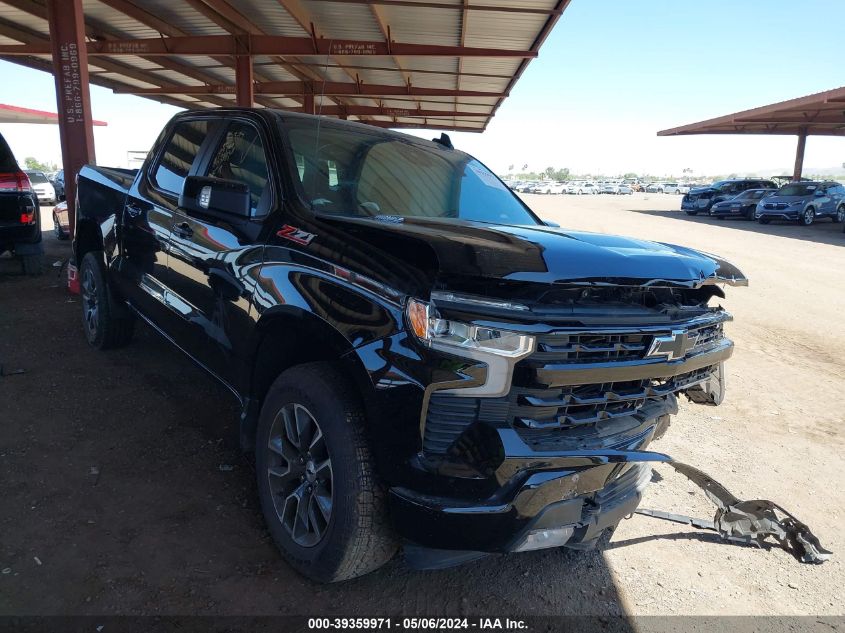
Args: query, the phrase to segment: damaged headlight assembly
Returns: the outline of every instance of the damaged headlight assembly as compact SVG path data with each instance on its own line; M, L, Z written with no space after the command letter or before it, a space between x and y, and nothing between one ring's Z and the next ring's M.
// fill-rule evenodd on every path
M443 391L464 396L500 397L508 394L514 365L535 350L535 338L527 334L481 326L442 318L436 309L430 303L415 299L410 299L406 308L407 319L411 330L418 340L432 349L485 363L488 367L487 378L484 385Z

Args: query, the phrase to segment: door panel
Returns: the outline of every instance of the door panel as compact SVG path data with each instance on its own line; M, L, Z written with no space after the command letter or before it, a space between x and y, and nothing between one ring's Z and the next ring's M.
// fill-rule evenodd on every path
M171 227L183 181L191 172L209 138L211 124L206 120L183 120L178 122L169 133L169 138L147 174L142 174L130 190L124 210L121 258L118 269L119 284L124 295L147 317L170 335L176 321L168 306L169 276L168 260L171 247Z
M251 290L244 287L245 269L260 265L263 248L260 244L261 218L271 206L273 198L264 143L258 129L246 121L234 120L218 135L215 145L197 174L242 182L249 186L252 200L250 217L240 217L214 213L200 214L179 209L173 213L171 231L171 250L168 265L172 292L171 308L181 316L179 327L181 340L188 342L188 352L226 382L234 386L245 361L242 357L245 345L235 337L248 333Z

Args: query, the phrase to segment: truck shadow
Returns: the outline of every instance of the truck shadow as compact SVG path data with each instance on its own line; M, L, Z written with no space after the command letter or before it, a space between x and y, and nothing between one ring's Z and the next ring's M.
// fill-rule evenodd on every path
M690 216L680 210L657 210L627 209L630 212L696 224L708 224L730 229L827 244L845 246L845 235L842 224L833 223L827 219L822 219L808 227L798 225L794 223L776 222L766 225L759 224L758 222L732 218L721 220L715 217L698 215Z

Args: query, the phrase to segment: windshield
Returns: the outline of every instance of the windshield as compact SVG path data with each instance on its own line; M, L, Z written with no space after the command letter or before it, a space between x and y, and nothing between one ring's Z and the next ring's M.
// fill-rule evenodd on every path
M803 196L812 195L817 188L817 185L813 184L804 184L797 183L786 185L777 192L779 196Z
M26 171L27 176L32 184L37 184L46 183L49 181L46 177L42 172L34 171Z
M771 190L761 190L748 190L737 196L737 198L746 199L759 199L766 195L773 193Z
M380 132L338 126L314 121L290 121L285 127L297 168L297 172L305 198L316 212L359 217L387 216L459 219L501 224L534 225L540 223L511 191L481 163L462 152Z

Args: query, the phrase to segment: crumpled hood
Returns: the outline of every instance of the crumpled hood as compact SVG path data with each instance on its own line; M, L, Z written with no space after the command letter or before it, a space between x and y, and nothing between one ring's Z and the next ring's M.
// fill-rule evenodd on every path
M431 250L440 276L459 276L550 284L570 283L628 285L675 285L693 287L715 283L747 286L747 279L735 266L717 257L679 246L612 235L571 231L543 226L497 225L466 221L423 218L408 218L400 222L386 222L375 219L335 218L330 222L344 225L343 230L351 237L356 236L392 258L399 258L405 266L422 267L421 252Z

